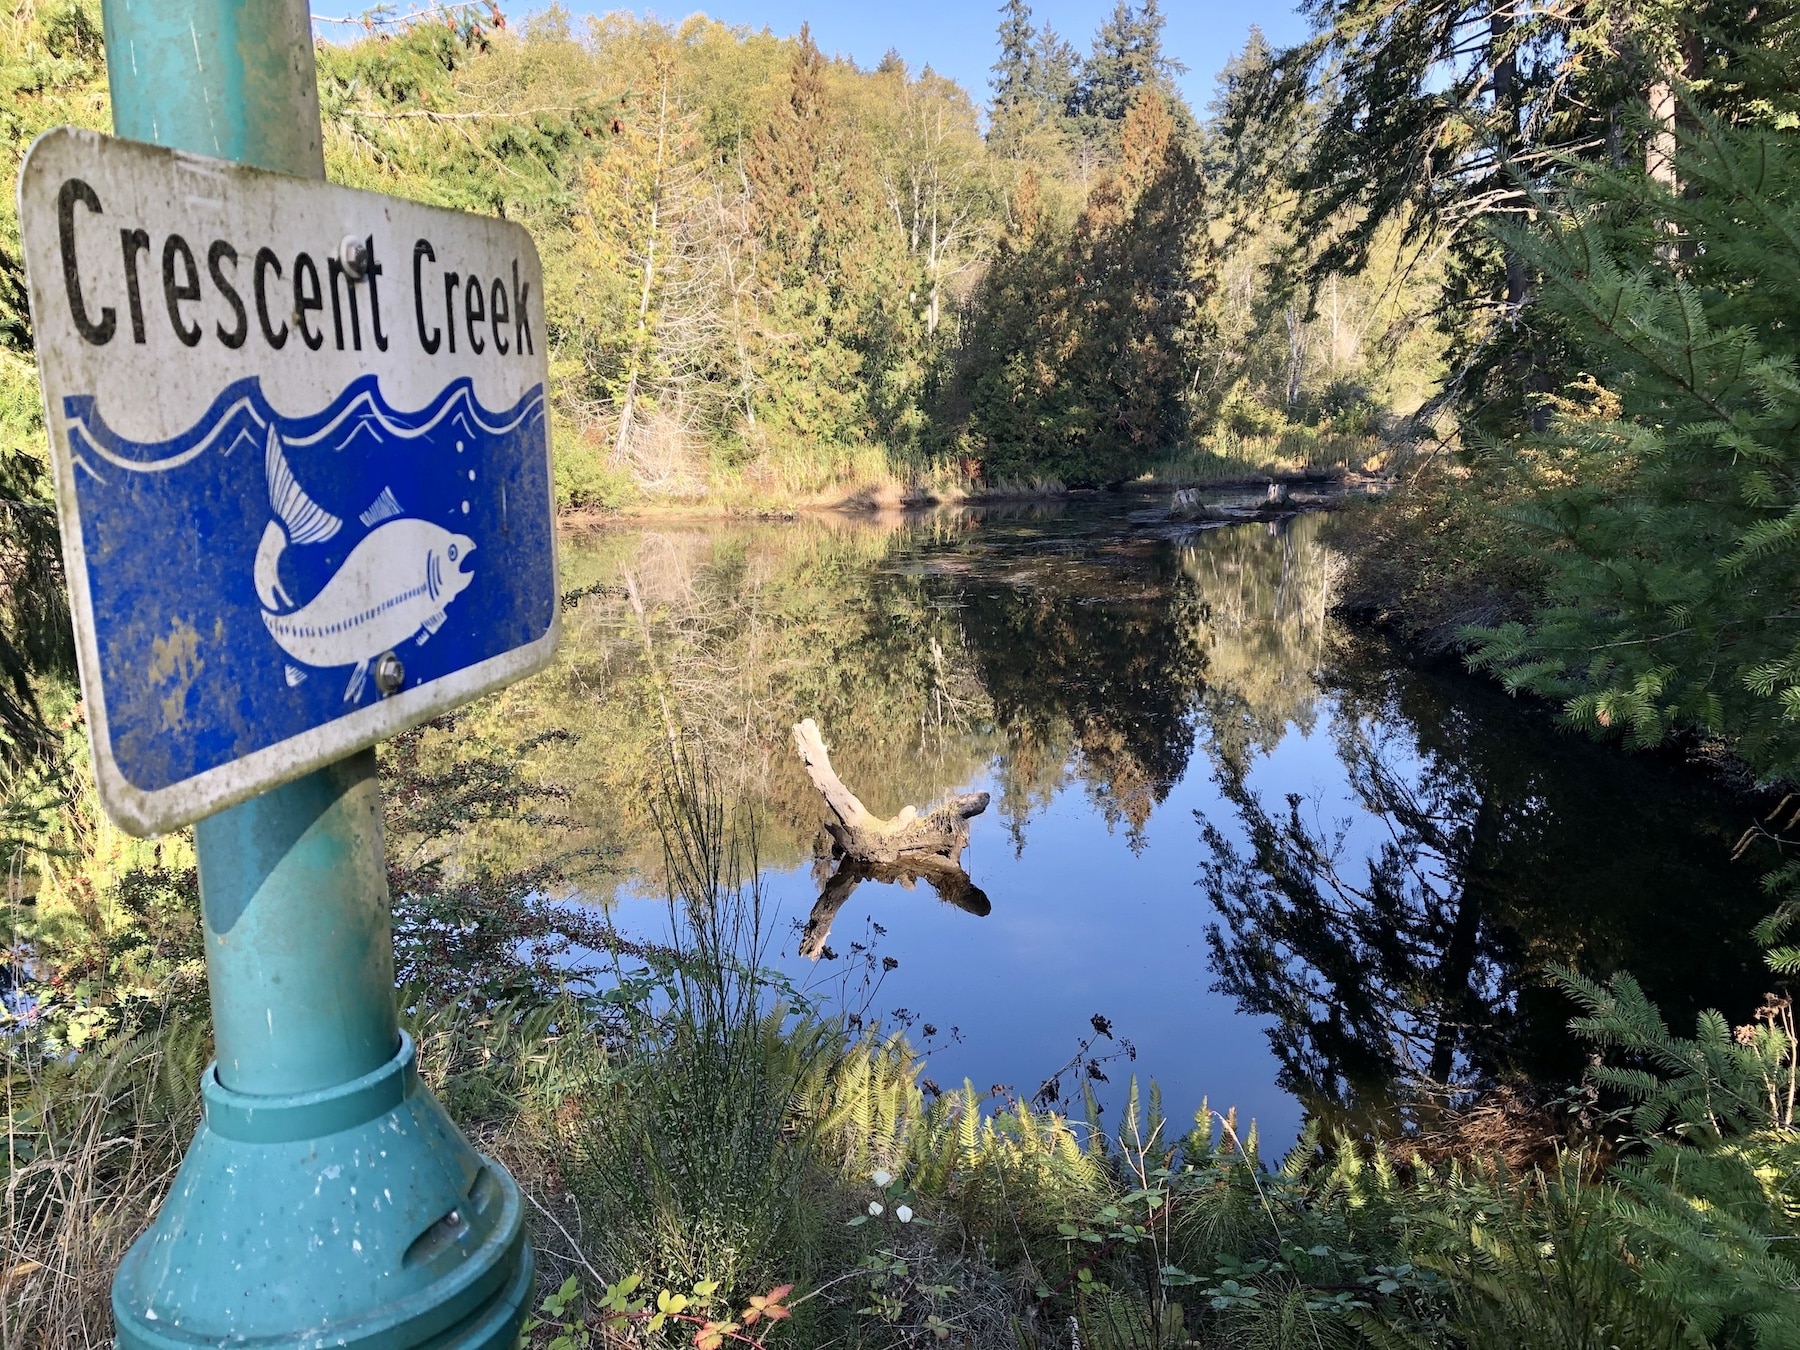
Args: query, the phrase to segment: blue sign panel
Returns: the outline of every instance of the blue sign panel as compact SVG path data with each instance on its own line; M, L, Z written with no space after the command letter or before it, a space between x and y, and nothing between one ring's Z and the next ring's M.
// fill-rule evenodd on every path
M547 497L543 390L537 386L512 408L486 410L461 378L416 412L392 409L372 374L357 380L311 417L283 418L270 407L253 377L225 388L196 425L170 441L143 445L113 434L89 396L65 398L94 624L114 758L126 779L145 791L166 788L381 700L372 665L390 651L401 661L404 686L425 685L545 637L556 615L551 528L541 504Z
M21 179L22 218L82 678L103 803L126 828L148 833L195 819L542 667L554 653L558 610L540 265L519 226L64 130L35 145Z

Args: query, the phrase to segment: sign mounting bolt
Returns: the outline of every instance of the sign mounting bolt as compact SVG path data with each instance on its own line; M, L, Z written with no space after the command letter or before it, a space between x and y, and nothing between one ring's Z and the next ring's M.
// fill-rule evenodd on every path
M373 673L377 688L384 698L398 692L405 680L405 671L403 663L392 650L384 653L376 660Z
M367 270L369 259L369 251L366 239L357 236L347 235L340 242L339 259L348 277L353 281L362 279Z

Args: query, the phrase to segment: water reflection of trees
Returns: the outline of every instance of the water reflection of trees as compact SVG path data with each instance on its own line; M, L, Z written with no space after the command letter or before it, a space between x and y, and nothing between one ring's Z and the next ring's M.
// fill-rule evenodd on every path
M670 523L572 538L565 548L564 650L554 671L491 699L434 747L439 757L520 744L553 727L576 737L531 754L528 772L569 789L570 816L594 837L621 846L630 871L654 879L661 856L644 802L665 739L664 704L754 815L764 862L789 867L808 857L819 807L789 745L788 727L806 715L821 721L844 775L879 813L927 801L991 771L1001 814L1021 847L1028 821L1062 790L1076 785L1139 845L1150 814L1189 768L1200 707L1218 740L1251 747L1306 716L1330 574L1311 521L1206 531L1175 543L1110 517L1057 509L988 515L816 517L778 524ZM526 856L544 847L528 827L496 825L479 846ZM641 600L641 615L626 597L626 576Z
M1249 1010L1274 1019L1269 1032L1287 1087L1313 1106L1341 1109L1385 1095L1390 1085L1467 1083L1479 1071L1471 1040L1516 995L1508 976L1518 967L1482 903L1481 870L1493 854L1499 813L1466 773L1427 771L1411 782L1395 765L1412 747L1395 747L1396 737L1355 723L1341 729L1340 744L1357 806L1386 829L1374 843L1352 838L1351 821L1330 819L1323 804L1292 793L1274 811L1247 785L1245 766L1221 757L1220 788L1237 812L1245 841L1241 847L1216 825L1203 819L1202 881L1220 918L1208 934L1219 982Z
M1238 754L1278 741L1286 726L1309 722L1329 603L1333 557L1319 542L1316 517L1202 531L1175 542L1149 531L1135 536L1049 520L1011 533L1004 549L971 558L945 590L955 605L1002 744L998 807L1022 844L1024 821L1070 781L1079 781L1099 810L1140 845L1151 813L1186 773L1202 725L1215 745L1233 746Z
M569 813L588 833L622 846L626 868L655 886L661 867L660 847L646 803L666 741L665 706L752 820L763 864L792 867L810 855L819 803L791 749L790 726L806 715L824 724L843 772L878 812L921 801L976 775L992 751L980 733L988 711L954 615L924 601L919 583L895 589L879 571L898 543L955 528L953 521L930 524L880 517L807 519L778 526L697 524L603 531L566 542L564 638L557 666L485 703L457 734L516 746L548 726L572 731L574 740L534 755L529 771L569 787ZM489 844L528 852L543 845L521 827ZM462 744L440 744L439 754L464 754ZM623 583L628 576L641 604L633 606Z
M1052 535L1042 547L1021 547L976 575L958 578L951 592L1006 755L1000 766L999 809L1022 844L1024 818L1071 779L1080 781L1098 810L1138 842L1153 809L1185 773L1195 745L1192 709L1206 667L1195 638L1198 615L1192 590L1166 550L1152 542L1064 540Z
M1286 522L1207 532L1181 546L1181 568L1194 587L1205 618L1199 640L1204 649L1208 681L1202 697L1210 747L1234 762L1272 748L1293 728L1310 730L1318 694L1317 675L1323 662L1333 582L1339 568L1337 556L1319 541L1324 517L1310 514Z
M764 864L799 867L811 857L821 806L790 746L789 727L806 715L821 721L840 772L879 815L989 778L1016 840L1053 796L1077 786L1140 846L1150 817L1202 746L1229 808L1209 824L1207 884L1219 913L1214 959L1223 986L1270 1021L1289 1087L1322 1111L1385 1110L1391 1083L1570 1077L1579 1069L1563 1003L1534 974L1552 961L1636 972L1677 1025L1705 1006L1749 1010L1762 983L1745 935L1761 908L1753 862L1734 872L1724 859L1742 819L1722 797L1659 765L1570 739L1480 682L1414 670L1328 622L1332 560L1313 518L1168 536L1153 522L1059 509L1015 518L813 518L779 524L670 524L605 531L565 548L565 643L555 670L482 703L420 756L520 751L525 775L568 789L565 814L653 888L663 863L645 797L665 748L664 699L753 819ZM1335 807L1264 799L1258 773L1276 747L1293 756L1303 732L1350 795ZM530 859L562 851L528 821L498 821L467 847ZM1362 822L1337 847L1336 813ZM621 585L629 574L643 603L640 619ZM550 729L574 734L521 751Z
M1574 740L1484 686L1458 676L1408 670L1368 640L1343 638L1320 674L1336 752L1354 800L1339 806L1290 795L1273 806L1250 784L1252 762L1220 753L1215 776L1236 820L1201 820L1208 854L1200 879L1220 917L1209 936L1220 987L1266 1018L1284 1081L1311 1109L1342 1119L1399 1111L1511 1076L1541 1081L1568 1080L1580 1068L1565 1026L1570 1010L1540 977L1547 964L1574 964L1599 975L1630 968L1679 1023L1705 1005L1749 1011L1762 977L1746 934L1760 907L1752 866L1732 868L1727 851L1739 817L1722 793L1663 766ZM1360 830L1335 820L1347 805L1361 820Z

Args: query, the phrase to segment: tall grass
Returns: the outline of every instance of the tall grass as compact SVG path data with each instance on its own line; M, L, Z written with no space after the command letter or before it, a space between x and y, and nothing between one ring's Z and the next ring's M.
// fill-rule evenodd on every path
M114 1341L108 1290L117 1263L160 1205L199 1119L199 1077L211 1052L209 1031L199 1023L173 1021L70 1059L46 1059L16 1033L8 1043L4 1231L0 1236L0 1350L98 1350Z
M812 1134L792 1111L801 1087L837 1049L833 1026L802 1016L764 972L770 925L757 875L754 836L736 827L713 775L677 750L656 806L669 882L669 975L659 1001L631 1007L623 1038L610 1049L593 1108L566 1142L568 1180L595 1237L604 1266L620 1273L643 1272L676 1288L711 1279L732 1299L812 1275L820 1258L821 1194Z

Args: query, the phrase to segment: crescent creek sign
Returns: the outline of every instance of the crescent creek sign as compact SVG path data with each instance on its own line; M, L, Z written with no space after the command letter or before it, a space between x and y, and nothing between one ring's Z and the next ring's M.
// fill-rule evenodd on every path
M517 225L66 128L45 133L28 152L18 185L22 234L84 698L102 804L126 830L153 834L195 820L540 669L552 658L558 627L542 270L529 234Z

